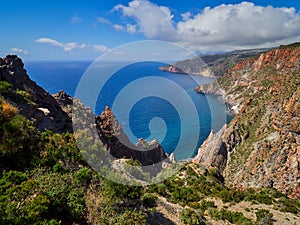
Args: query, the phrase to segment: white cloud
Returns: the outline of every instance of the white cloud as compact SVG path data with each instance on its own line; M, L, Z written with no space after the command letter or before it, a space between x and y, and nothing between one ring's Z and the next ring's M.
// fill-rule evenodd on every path
M295 9L279 8L275 8L271 6L265 7L257 6L252 3L244 2L243 3L234 5L223 5L213 8L205 8L203 12L198 14L192 18L177 24L177 31L183 42L192 45L200 45L215 49L222 48L228 48L245 47L269 45L275 44L278 42L283 41L292 37L296 39L300 34L300 15L295 12Z
M23 54L27 55L28 53L28 51L22 49L16 48L12 48L11 47L10 52L19 54Z
M183 20L184 21L188 20L190 18L191 14L190 12L186 12L186 13L181 14L181 16Z
M97 20L97 22L104 24L111 24L111 22L107 19L102 17L98 17Z
M167 36L169 40L174 40L176 31L173 25L173 16L168 8L163 6L158 6L154 4L149 1L141 0L134 0L130 2L129 1L128 6L120 5L122 4L116 5L113 9L113 11L120 11L125 16L133 18L136 22L140 32L141 32L148 38L159 38L166 39ZM132 29L129 30L132 31Z
M124 17L128 17L134 20L136 26L135 30L141 31L146 38L174 41L196 49L205 50L230 50L240 48L269 47L292 42L300 40L300 14L293 8L277 8L270 6L265 7L259 6L249 2L243 2L239 4L223 4L213 8L208 7L192 17L189 11L181 15L183 19L176 23L173 19L174 15L171 14L171 10L167 7L157 5L146 0L133 0L126 6L120 4L115 6L113 11L120 11ZM127 29L128 33L131 30Z
M77 16L73 16L71 19L71 23L73 24L77 24L82 22L82 18L81 18Z
M121 25L117 24L115 24L114 27L115 30L120 31L124 31L125 29L125 27Z
M51 45L59 47L63 47L63 44L53 39L47 38L39 38L41 39L37 39L36 42L41 43L51 44Z
M103 52L101 53L106 52L110 49L103 45L92 45L92 47L95 51L99 52Z
M130 34L136 33L136 25L131 24L127 24L126 26L126 30L130 33L132 33Z
M105 52L109 50L109 48L108 48L103 45L91 45L83 43L79 44L75 42L63 43L60 42L56 40L48 38L42 38L35 40L35 41L39 43L49 44L53 46L62 48L63 50L68 52L77 49L92 49L95 51L101 52Z

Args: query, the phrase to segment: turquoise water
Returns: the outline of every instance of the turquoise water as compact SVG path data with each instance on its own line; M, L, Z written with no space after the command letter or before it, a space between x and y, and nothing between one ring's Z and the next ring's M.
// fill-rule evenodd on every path
M175 152L176 159L184 159L193 157L201 143L206 139L211 130L215 131L219 129L227 122L231 119L226 112L226 107L217 97L199 94L193 90L198 84L211 82L212 78L207 78L200 76L191 76L180 74L176 74L160 71L158 68L164 64L156 62L143 62L130 65L118 71L107 80L99 93L94 110L96 114L100 114L107 105L111 107L129 138L134 143L140 138L144 138L150 141L153 139L158 139L167 153ZM77 85L91 62L61 62L30 62L26 63L26 68L31 78L52 94L64 89L71 96L75 95ZM88 90L86 92L88 96Z

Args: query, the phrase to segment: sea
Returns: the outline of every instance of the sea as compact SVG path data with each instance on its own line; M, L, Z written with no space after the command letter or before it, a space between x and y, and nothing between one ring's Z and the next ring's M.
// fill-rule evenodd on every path
M224 124L229 122L232 118L227 109L226 105L216 96L200 94L193 90L199 84L203 84L211 82L213 78L183 74L171 73L159 70L159 67L166 65L160 62L140 62L127 65L109 75L105 82L91 82L86 84L85 94L89 96L89 89L99 88L97 98L90 102L83 102L92 108L95 114L100 115L107 105L112 109L123 129L132 143L135 143L141 138L151 141L156 138L168 154L174 153L176 160L188 160L196 155L199 147L208 136L211 131L217 132ZM29 61L25 63L25 68L30 78L47 91L52 94L56 93L62 89L72 97L78 97L76 93L82 93L77 89L87 76L94 77L90 80L101 78L105 72L99 69L96 75L90 74L88 68L94 67L91 61Z

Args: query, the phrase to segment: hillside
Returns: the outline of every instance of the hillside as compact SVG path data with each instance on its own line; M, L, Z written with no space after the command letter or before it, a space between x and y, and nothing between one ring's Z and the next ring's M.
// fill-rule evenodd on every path
M1 60L0 93L0 225L33 225L56 225L60 224L73 225L78 224L91 225L108 224L137 225L182 224L191 225L214 224L297 224L300 218L300 200L291 198L271 187L261 188L233 187L234 182L228 174L225 179L216 167L196 162L188 162L180 164L181 168L178 173L163 181L156 184L146 185L142 183L143 178L149 177L149 172L143 171L142 166L141 154L137 154L135 160L131 159L129 151L123 155L116 151L121 144L115 138L122 130L111 110L107 108L101 115L96 117L89 108L84 107L78 99L72 99L63 91L52 96L30 79L23 67L22 60L15 56L9 56ZM89 166L93 163L101 164L101 154L109 151L121 159L115 160L123 166L116 169L131 168L131 172L141 179L137 181L142 186L129 186L116 183L102 176ZM90 118L90 128L96 127L98 137L106 146L93 145L88 128L81 131L82 138L80 143L76 142L75 135L71 130L66 129L65 123L61 123L61 117L52 117L61 114L64 122L70 121L72 110L71 105L75 102L80 111L80 116L73 115L80 125L81 116ZM103 166L101 174L111 174L121 181L121 179L130 180L129 176L120 176L121 171L113 171L109 168ZM149 155L153 161L166 157L158 143L154 142L159 154ZM293 119L299 111L292 100L287 112ZM215 154L221 163L214 166L226 165L226 161L222 160L222 154ZM40 111L42 115L36 118L34 113ZM141 145L151 146L142 139ZM111 126L117 126L118 130L113 131ZM148 165L149 159L145 158L144 164ZM52 107L56 110L57 115L52 113ZM54 122L41 123L35 121L50 121ZM224 85L230 76L224 78ZM226 166L225 171L230 171L230 167ZM283 123L291 129L289 123ZM235 120L240 120L238 114ZM297 94L293 99L298 100ZM222 141L216 140L223 146ZM32 114L25 114L28 110ZM215 135L209 136L213 139ZM295 194L291 197L297 198Z
M256 57L248 58L232 67L225 75L217 80L221 88L214 83L196 88L195 90L202 93L219 94L232 108L236 115L229 125L217 134L211 134L210 139L199 150L198 161L206 161L215 164L222 170L225 177L226 183L241 188L252 188L270 187L275 188L295 198L300 198L300 182L299 178L300 152L300 43L291 45L279 47ZM209 149L213 149L215 152L213 157L204 158L200 155L205 155ZM219 167L221 161L226 166ZM218 147L215 143L219 143L223 148ZM227 153L221 156L220 151Z
M159 68L162 70L174 73L184 73L196 75L201 75L211 77L218 76L222 76L226 73L228 69L232 67L237 63L247 58L258 55L264 52L268 51L268 49L255 49L251 50L242 50L230 52L214 54L200 55L198 57L177 62L172 65Z

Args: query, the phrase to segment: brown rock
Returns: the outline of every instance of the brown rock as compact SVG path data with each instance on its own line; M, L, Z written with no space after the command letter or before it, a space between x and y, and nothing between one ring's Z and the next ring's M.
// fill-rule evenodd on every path
M101 141L113 157L119 159L123 158L137 160L141 162L143 166L152 165L158 163L167 158L167 156L162 147L156 140L149 142L141 138L137 144L133 145L123 131L121 126L108 106L105 110L100 116L95 117L96 127L97 131Z

